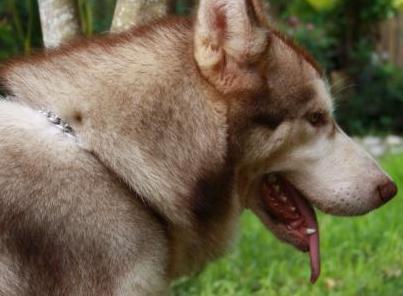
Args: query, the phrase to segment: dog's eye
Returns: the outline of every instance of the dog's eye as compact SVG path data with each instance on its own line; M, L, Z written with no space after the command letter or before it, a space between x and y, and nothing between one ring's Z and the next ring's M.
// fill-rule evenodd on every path
M275 129L280 124L282 120L280 117L266 114L259 115L253 118L253 120L256 124L261 125L267 127L271 129Z
M310 114L309 113L308 118L307 118L310 124L316 127L322 126L326 124L326 120L325 115L321 112L314 112Z

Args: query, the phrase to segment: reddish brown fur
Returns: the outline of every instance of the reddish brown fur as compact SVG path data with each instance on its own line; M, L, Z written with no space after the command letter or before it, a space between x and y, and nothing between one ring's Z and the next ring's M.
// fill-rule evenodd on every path
M296 42L294 39L292 39L284 33L272 28L270 28L270 32L274 34L275 36L279 38L285 43L295 52L299 55L302 60L308 63L316 70L320 77L323 77L324 73L322 68L319 64L307 50Z
M135 27L129 31L113 34L113 33L95 36L90 39L82 37L78 37L64 44L60 47L40 51L32 53L29 57L30 63L35 64L39 64L43 61L52 58L56 58L67 55L73 51L87 50L92 47L99 47L104 48L106 52L111 48L129 42L134 38L153 38L153 32L155 32L162 28L168 29L180 26L191 28L193 23L191 19L179 17L172 17L156 20L149 24ZM0 85L6 86L7 84L4 79L9 68L17 67L26 63L27 57L25 56L18 57L15 57L0 64ZM157 42L159 40L153 40Z
M308 127L307 116L318 110L330 113L330 98L320 77L321 70L306 52L278 32L266 27L259 1L238 1L220 0L222 11L210 10L217 2L203 1L197 21L178 19L165 20L121 34L100 37L90 40L77 40L59 49L36 54L28 59L15 59L1 68L0 78L14 97L12 102L1 102L0 115L0 197L0 248L6 248L13 268L22 266L23 274L13 273L15 280L21 287L25 282L32 293L91 295L156 295L165 289L170 280L199 271L205 264L223 254L233 239L239 217L245 207L262 206L260 196L255 194L256 185L277 163L289 165L290 150L306 145L316 135L327 132L337 137L336 126L324 126L322 130ZM34 110L40 107L49 108L71 124L76 134L74 139L67 137ZM10 278L0 277L0 293L9 286ZM242 23L232 19L233 15L244 16ZM0 257L0 272L6 266ZM80 288L81 294L73 291Z
M182 229L168 222L171 217L166 217L164 213L150 205L149 210L159 218L160 223L164 226L171 241L170 245L171 259L168 270L174 277L181 266L177 266L177 256L192 257L194 252L199 252L207 245L220 245L221 229L215 226L227 223L228 216L233 215L233 201L230 197L235 173L235 164L239 162L242 149L239 145L239 140L250 125L250 119L263 109L267 110L271 109L269 102L277 102L269 90L264 87L252 91L238 92L232 92L224 100L229 106L228 122L231 136L228 140L231 149L225 152L226 156L225 163L217 170L205 170L200 173L194 186L191 199L186 197L181 201L182 207L191 209L194 216L194 229L190 231L186 229ZM29 63L39 68L45 62L58 59L62 57L69 57L72 52L89 51L93 48L102 48L104 52L109 54L112 49L138 38L147 42L159 42L154 39L153 33L161 29L181 28L181 30L188 31L192 30L192 21L184 19L171 19L158 22L152 25L139 28L127 33L98 37L91 40L77 40L66 45L61 48L35 54L29 58ZM160 131L162 127L172 125L175 119L170 111L169 103L164 107L164 101L158 111L165 113L162 119L159 114L149 113L140 124L139 128L150 131L154 130L152 139L143 138L143 144L150 145L147 141L152 141L164 142L165 133ZM2 68L0 76L6 79L6 85L9 72L24 66L28 61L24 58L10 60ZM183 237L172 235L173 229L184 236L190 236L190 242L195 235L200 246L179 247L178 243L183 241ZM82 110L76 109L71 117L78 124L83 125L89 115L84 114ZM165 153L160 146L154 146L150 155L158 161L163 161ZM265 115L274 116L277 125L289 115L277 109L277 114L264 113ZM266 60L254 61L261 76L266 76ZM20 254L31 254L35 252L14 247L15 251ZM121 137L130 136L131 129L121 129ZM197 71L196 65L192 64L188 67ZM215 252L211 252L207 257L216 257ZM159 121L150 126L150 122L158 118ZM239 100L234 102L233 98L238 96ZM107 285L106 279L99 280ZM86 67L84 59L81 66ZM94 156L102 161L95 152ZM44 266L46 271L52 268ZM60 287L63 283L54 283ZM304 102L308 95L302 97ZM177 133L180 137L184 131ZM182 128L179 121L178 128ZM92 275L91 279L98 276ZM145 195L140 199L146 199ZM50 254L55 252L49 250ZM217 25L222 26L222 22Z

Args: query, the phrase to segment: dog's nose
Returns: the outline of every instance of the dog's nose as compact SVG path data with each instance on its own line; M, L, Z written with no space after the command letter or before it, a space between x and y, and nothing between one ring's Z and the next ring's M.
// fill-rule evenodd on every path
M392 181L388 181L388 182L378 187L379 194L382 201L385 203L389 201L396 195L398 190L396 184Z

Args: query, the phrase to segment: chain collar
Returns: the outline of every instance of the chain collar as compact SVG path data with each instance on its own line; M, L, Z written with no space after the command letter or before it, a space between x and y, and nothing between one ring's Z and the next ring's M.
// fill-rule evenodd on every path
M48 120L50 122L60 129L62 132L66 134L71 136L75 136L75 133L73 129L68 123L63 120L58 116L54 113L50 111L46 111L40 110L39 113L45 116Z

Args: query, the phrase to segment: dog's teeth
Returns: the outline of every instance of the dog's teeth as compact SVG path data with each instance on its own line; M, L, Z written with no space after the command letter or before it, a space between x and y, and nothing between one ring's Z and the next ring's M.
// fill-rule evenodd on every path
M292 212L296 212L296 207L293 206L290 208Z
M316 233L316 229L312 228L307 228L306 231L307 236L308 235L312 235Z
M280 186L278 185L274 185L274 189L277 193L280 192Z
M290 224L292 228L297 228L301 226L304 222L303 220L299 220L295 221L290 223Z
M282 195L281 197L280 195L280 200L283 202L287 202L288 198L287 200L287 197Z

